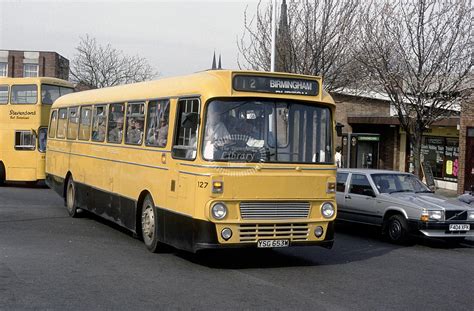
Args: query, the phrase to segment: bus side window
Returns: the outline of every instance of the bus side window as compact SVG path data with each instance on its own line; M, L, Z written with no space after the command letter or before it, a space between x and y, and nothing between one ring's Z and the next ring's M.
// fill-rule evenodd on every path
M108 129L107 142L112 143L121 144L123 135L124 117L124 104L110 104L109 107L108 125Z
M78 107L71 107L73 108L69 108L69 117L67 134L67 138L72 140L76 140L77 139L78 127L79 118L78 113Z
M165 147L167 144L169 116L169 100L156 100L154 101L150 101L148 105L146 139L146 146Z
M79 140L88 140L90 139L91 119L92 112L91 111L91 107L81 107L80 119L79 126Z
M68 113L67 108L61 108L63 109L59 109L59 116L57 133L57 137L60 138L65 138L67 129L67 115Z
M0 104L7 104L8 102L8 98L9 92L8 85L0 85Z
M101 142L105 140L107 114L105 105L96 105L93 109L93 114L92 135L92 141Z
M51 114L51 116L49 128L49 137L51 138L55 138L56 136L58 116L58 112L57 110L53 110Z
M145 112L145 102L139 102L137 103L128 103L127 108L127 113L125 142L126 144L141 145L143 141L144 134Z
M193 160L196 158L197 150L197 137L199 125L200 100L196 98L190 98L188 99L182 99L178 101L177 125L176 126L177 131L175 135L175 139L172 153L173 157L189 160Z

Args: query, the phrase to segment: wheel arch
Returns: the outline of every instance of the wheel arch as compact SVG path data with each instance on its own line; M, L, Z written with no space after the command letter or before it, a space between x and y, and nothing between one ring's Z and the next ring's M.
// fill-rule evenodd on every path
M384 217L383 215L382 228L383 232L385 232L387 221L388 223L388 219L394 215L399 215L403 216L407 221L408 219L408 217L406 211L405 212L402 208L392 207L393 208L388 208L385 212Z

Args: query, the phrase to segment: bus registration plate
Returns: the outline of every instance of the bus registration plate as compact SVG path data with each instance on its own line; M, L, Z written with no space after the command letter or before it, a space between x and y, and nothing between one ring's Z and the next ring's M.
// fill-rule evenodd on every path
M257 245L259 249L260 248L271 248L284 247L288 247L289 245L289 240L259 240Z

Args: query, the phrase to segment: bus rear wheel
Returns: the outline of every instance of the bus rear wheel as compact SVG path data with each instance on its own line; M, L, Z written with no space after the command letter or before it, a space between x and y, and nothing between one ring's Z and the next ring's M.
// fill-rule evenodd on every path
M0 186L3 186L5 182L6 176L6 174L4 166L2 162L0 162Z
M147 195L144 200L142 205L141 222L141 228L143 240L145 245L149 251L154 253L158 252L160 247L160 243L158 240L158 219L155 206L153 200L150 195Z
M76 186L72 177L72 175L68 180L66 190L66 206L68 213L71 217L76 218L78 215L78 209L76 203Z

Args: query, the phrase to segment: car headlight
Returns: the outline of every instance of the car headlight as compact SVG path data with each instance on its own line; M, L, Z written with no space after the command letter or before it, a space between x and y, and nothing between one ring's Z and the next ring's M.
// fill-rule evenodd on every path
M220 220L224 219L226 217L227 213L227 208L225 204L220 202L214 204L211 209L212 215L215 219Z
M321 212L324 218L331 218L333 217L335 213L335 209L332 203L326 202L321 207Z
M468 220L474 220L474 210L470 211L468 211Z
M439 221L443 220L444 216L444 215L443 211L428 211L428 216L430 221L431 220Z

